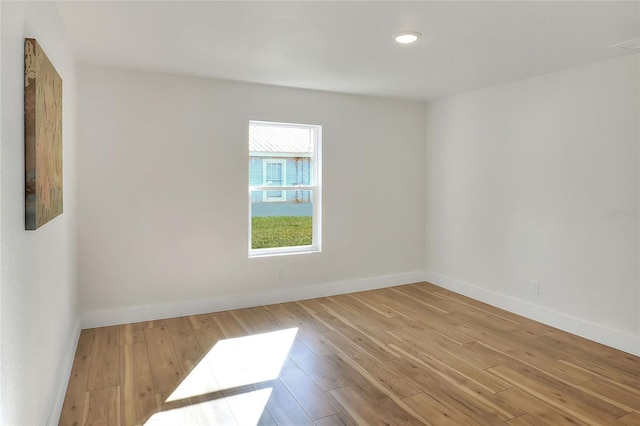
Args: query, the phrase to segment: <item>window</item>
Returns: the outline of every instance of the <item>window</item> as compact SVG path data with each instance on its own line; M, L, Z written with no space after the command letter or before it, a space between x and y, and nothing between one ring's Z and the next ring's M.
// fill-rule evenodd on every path
M284 186L286 173L286 160L263 159L263 186ZM275 191L263 191L263 201L271 202L276 201L286 201L286 195L285 191Z
M321 251L321 166L321 126L255 121L249 121L249 257Z

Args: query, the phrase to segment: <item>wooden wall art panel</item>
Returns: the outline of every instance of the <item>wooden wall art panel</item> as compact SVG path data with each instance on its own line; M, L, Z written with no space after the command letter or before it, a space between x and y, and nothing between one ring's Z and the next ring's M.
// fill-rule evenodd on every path
M61 214L63 209L62 142L62 79L35 39L25 39L25 80L24 84L25 136L25 230L35 230Z

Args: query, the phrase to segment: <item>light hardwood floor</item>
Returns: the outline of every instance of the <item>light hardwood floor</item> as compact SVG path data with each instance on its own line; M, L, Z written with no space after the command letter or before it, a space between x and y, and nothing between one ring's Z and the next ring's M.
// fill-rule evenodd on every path
M260 307L86 330L82 330L60 421L61 425L225 425L242 424L335 425L420 424L443 425L640 425L640 358L575 336L473 300L427 283L420 283L392 288Z

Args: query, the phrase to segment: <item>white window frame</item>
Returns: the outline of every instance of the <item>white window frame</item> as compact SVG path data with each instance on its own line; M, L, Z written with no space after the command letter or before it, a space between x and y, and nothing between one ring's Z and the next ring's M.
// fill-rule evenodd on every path
M263 186L272 186L267 183L267 174L268 164L281 164L282 168L282 185L278 186L282 186L286 185L286 167L287 159L262 159L263 167ZM278 197L268 197L266 193L273 191L280 191L277 189L275 190L263 191L262 201L267 202L286 202L286 191L281 191L282 196Z
M249 126L255 124L310 129L315 137L312 145L312 175L311 179L312 185L278 186L249 186L248 199L249 203L248 214L248 246L249 258L258 257L321 252L322 242L322 126L318 125L272 122L250 120ZM251 208L253 191L272 191L281 189L286 200L286 191L311 191L313 203L312 216L312 244L305 246L283 247L252 249L251 245L252 239L252 215ZM300 156L292 153L292 157ZM287 175L282 175L285 180Z

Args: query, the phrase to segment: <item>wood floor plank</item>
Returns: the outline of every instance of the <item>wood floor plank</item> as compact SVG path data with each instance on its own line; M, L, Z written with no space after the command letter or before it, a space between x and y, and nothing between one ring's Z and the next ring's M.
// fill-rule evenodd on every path
M363 315L352 305L348 307L338 301L327 304L327 312L368 336L384 344L388 344L398 341L398 338L388 331L405 326L409 321L396 321L392 324L386 321L381 321L371 315L367 316Z
M463 344L471 342L475 340L470 336L456 330L455 326L461 326L464 324L461 320L438 308L421 305L411 298L401 293L397 293L401 295L400 300L393 299L389 298L385 303L385 305L414 322L417 322L425 326L458 344Z
M388 318L392 318L401 317L398 313L387 306L383 303L386 299L381 298L378 290L373 290L369 291L365 291L350 294L373 311Z
M632 426L635 426L640 425L640 412L636 411L634 411L618 419L617 424Z
M618 387L597 380L594 380L581 384L578 388L594 395L624 410L631 411L633 410L640 411L640 395L631 393Z
M527 318L520 318L520 324L517 328L518 333L526 335L529 339L536 339L543 336L554 336L558 333L565 333L558 329L532 320Z
M128 345L122 345L120 352L120 361L121 403L123 415L123 422L125 426L143 424L156 410L155 392L152 379L151 370L145 343L135 343Z
M529 414L525 414L507 422L511 426L551 426Z
M422 364L443 378L449 379L450 383L462 386L472 387L476 391L484 394L498 392L509 388L513 386L512 384L495 376L486 370L481 370L454 358L439 353L439 355L445 359L439 359L431 355L431 351L427 352L423 351L421 346L409 341L407 341L391 346L398 352L405 355L409 359L415 360Z
M321 322L316 319L312 313L308 312L303 306L296 302L286 303L282 305L285 309L292 313L294 317L298 319L300 326L312 332L319 333L323 332L328 331L328 328Z
M388 291L382 291L378 299L384 306L389 308L398 315L404 316L409 319L415 320L428 321L434 318L441 318L449 312L437 306L427 303L421 303L413 298L401 292Z
M119 407L118 388L116 386L89 391L87 419L85 421L84 425L89 426L121 426Z
M340 412L327 398L321 389L317 387L313 381L296 365L290 360L286 360L282 368L279 377L280 380L308 415L313 420L336 414Z
M328 394L335 404L341 407L343 412L347 414L354 423L360 425L385 425L389 426L394 424L360 396L359 394L349 387L336 389L328 392Z
M492 315L500 317L506 320L510 320L517 324L521 324L523 321L527 321L527 319L521 316L497 307L490 305L460 294L423 282L415 284L414 285L437 296L441 296L448 300L454 301L460 304L466 305L477 310L483 311ZM430 290L429 286L432 286Z
M508 351L513 360L529 365L544 371L548 374L553 376L558 379L575 385L579 385L594 379L593 375L569 365L560 363L546 354L543 349L539 350L531 350L531 346L523 349Z
M308 299L297 302L311 313L323 312L326 308L324 304L329 301L327 298L321 297L323 298L312 299Z
M418 301L423 303L427 303L433 306L440 307L441 304L447 300L441 296L436 295L430 292L425 290L420 284L409 284L411 285L406 285L394 287L393 290L403 293L408 296Z
M253 385L256 390L266 389L270 391L270 395L266 407L270 415L277 424L286 425L301 425L299 426L314 425L313 421L302 408L280 380L274 380L269 382L265 382Z
M506 380L510 381L516 386L520 388L553 406L570 413L577 418L586 423L597 421L603 424L613 423L618 418L628 413L607 402L568 385L527 366L517 367L513 365L500 365L489 370Z
M357 424L348 416L342 412L338 414L322 418L314 421L316 426L357 426Z
M149 327L148 322L140 322L136 323L125 324L120 327L119 345L139 343L144 342L144 329Z
M327 333L319 334L302 329L297 332L296 338L311 350L316 356L320 357L340 352L340 350L323 335Z
M574 385L578 385L594 379L594 375L573 366L559 362L557 357L562 355L557 352L541 346L538 342L532 341L525 341L518 345L508 345L509 335L496 336L491 334L485 334L482 340L477 343L485 347L485 353L491 353L495 359L500 359L500 364L510 364L514 362L521 364L526 364L544 371L548 374L560 380L570 383Z
M193 330L194 336L201 350L203 356L207 354L215 345L217 343L222 340L226 340L224 336L218 327L209 327L207 328L201 328Z
M398 398L394 399L384 392L382 386L371 376L360 372L349 358L339 354L325 356L324 360L344 377L349 383L349 388L374 407L394 424L424 424L428 423L418 415Z
M482 363L483 363L489 366L488 368L496 366L504 363L508 363L513 359L509 356L498 352L479 342L474 340L474 341L463 345L466 349L473 353L473 356L480 359Z
M584 359L590 359L595 360L619 372L627 375L633 378L640 389L640 358L619 350L614 349L578 336L572 335L568 333L557 333L552 336L550 335L541 337L537 340L545 346L554 347L563 352Z
M441 403L436 399L422 392L420 393L403 399L404 402L411 407L434 426L472 426L476 424L474 420L462 414L458 411Z
M335 331L322 333L323 336L332 335L336 333L340 334L350 341L360 349L379 361L383 362L398 357L393 352L388 350L385 344L374 338L365 334L361 331L328 312L323 312L315 315Z
M401 303L403 305L415 311L419 312L425 310L430 313L441 314L447 314L450 312L441 306L446 300L439 299L435 301L433 301L427 298L418 298L403 291L402 287L393 288L385 289L384 294L389 298L389 302L384 303L389 306L391 302Z
M505 312L489 306L477 303L462 302L459 300L448 298L440 305L450 313L454 313L464 319L476 324L482 324L484 327L495 330L510 330L520 326L521 322L521 317L506 316L502 314Z
M330 331L318 336L324 337L323 338L332 345L332 347L340 348L340 349L326 355L340 353L344 354L350 357L356 356L361 353L367 353L364 349L358 346L351 340L342 334L335 331Z
M394 372L384 363L380 363L365 353L356 353L350 357L354 364L356 364L361 368L367 372L371 379L376 381L380 386L386 389L387 394L402 398L419 393L421 390L404 377L398 375Z
M145 329L145 337L147 348L148 357L151 369L151 374L153 379L154 389L157 393L169 393L176 389L181 380L183 375L171 341L170 333L165 326L151 328Z
M510 419L524 413L519 409L511 406L499 399L493 394L474 393L468 387L464 389L457 386L450 386L450 381L416 361L411 359L400 358L386 363L391 369L404 377L408 377L425 392L449 409L460 413L475 420L476 424L490 426L505 423L499 418Z
M86 394L89 367L91 360L92 347L95 339L95 328L88 330L83 330L80 335L71 372L59 423L62 426L77 426L82 424Z
M253 308L248 308L241 311L235 310L229 312L233 318L252 334L258 334L276 331L282 328L282 324L264 307L257 307Z
M559 363L558 359L564 355L560 352L546 347L535 340L530 340L504 332L498 334L482 330L474 325L465 325L464 328L468 334L473 335L479 340L475 341L494 352L507 357L507 359L502 358L500 363L504 363L508 364L514 361L530 365L536 368L541 369L559 379L575 384L580 384L595 378L597 376L568 364ZM512 344L515 340L519 343L516 345Z
M532 340L526 336L515 333L511 333L506 330L500 330L493 328L486 328L472 321L466 321L462 323L454 326L455 330L470 337L476 341L484 343L488 346L497 351L508 353L511 348L515 347L517 348L532 347ZM561 352L549 350L545 352L548 356L556 359L563 356Z
M297 328L304 327L304 322L299 319L292 311L286 308L285 304L274 304L265 306L265 309L272 315L285 327L299 327ZM325 310L321 310L321 312Z
M280 304L270 305L265 307L277 320L283 328L298 328L299 332L314 335L318 333L328 331L326 325L316 319L311 312L305 309L303 305L296 303L289 303L287 304ZM324 312L325 310L319 311Z
M337 304L343 307L343 312L350 312L352 316L359 319L358 323L369 328L375 328L384 331L393 330L411 325L413 321L409 320L405 317L397 315L390 316L383 313L377 312L355 295L350 294L335 296L330 299L337 302ZM331 305L335 306L336 304Z
M217 327L217 324L212 314L199 314L197 315L192 315L187 317L193 329L195 330L212 327Z
M220 330L227 339L240 337L248 335L249 331L245 328L233 317L229 311L219 312L211 314L211 316Z
M346 386L347 382L337 373L328 366L308 348L303 343L296 339L292 345L289 356L307 375L321 390L326 391Z
M247 425L313 425L317 426L369 424L517 426L640 425L640 358L587 340L427 283L415 283L396 287L223 312L210 313L86 330L81 333L59 422L63 425ZM274 346L267 341L273 334L262 333L296 329L291 347L269 363ZM260 342L259 348L242 342ZM247 339L236 339L259 334L263 336Z
M550 426L565 426L581 424L585 424L581 420L570 413L548 403L516 387L498 393L501 398L510 403L521 408L522 410Z
M87 386L87 390L91 391L119 385L119 359L120 355L119 344L120 328L117 326L99 328L95 329L95 339L92 346L91 361Z
M427 345L427 347L446 352L451 355L480 369L485 369L498 364L492 358L488 363L486 358L482 357L471 351L463 344L444 336L429 326L417 322L410 326L395 330L391 332L402 340L408 340L418 345ZM469 343L475 343L475 339L474 341Z
M199 359L202 355L202 351L195 337L191 322L188 317L179 317L181 318L176 318L165 320L165 324L169 332L172 344L177 357L178 361L193 360Z
M566 357L557 361L560 363L565 364L571 367L579 369L591 375L597 379L605 383L609 383L621 388L633 394L640 394L640 386L637 385L634 378L609 367L607 364L594 362L575 357Z

